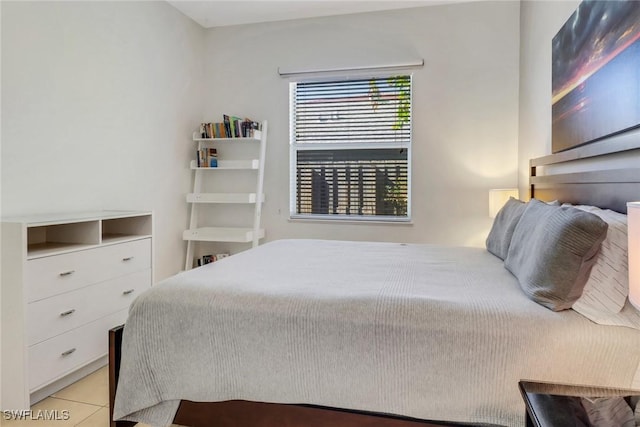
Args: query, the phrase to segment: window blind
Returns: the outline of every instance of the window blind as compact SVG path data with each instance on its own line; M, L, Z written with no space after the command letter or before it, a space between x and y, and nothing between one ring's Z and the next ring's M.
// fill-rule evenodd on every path
M409 76L398 76L385 79L370 79L324 82L296 83L294 97L295 143L333 143L342 142L355 143L400 142L409 143L411 131L409 120L411 96Z
M300 82L292 84L292 180L295 197L292 201L292 214L302 216L309 215L363 217L373 216L380 217L408 218L409 212L408 190L409 186L409 154L411 138L411 76L395 76L393 77L342 81Z

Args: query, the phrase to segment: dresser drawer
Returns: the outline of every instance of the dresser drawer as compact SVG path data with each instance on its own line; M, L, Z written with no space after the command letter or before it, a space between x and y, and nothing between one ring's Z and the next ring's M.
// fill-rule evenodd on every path
M28 260L25 274L27 302L31 302L68 292L86 286L141 270L150 268L151 262L151 239L143 239L139 240L89 249L76 252Z
M28 362L29 390L32 392L89 363L107 354L108 350L108 330L125 322L128 310L122 310L116 313L32 346L28 348Z
M25 279L25 290L27 302L33 301L79 288L95 282L95 277L100 275L94 263L96 249L90 249L42 258L28 260L26 264Z
M128 307L135 297L151 286L151 270L147 269L81 288L77 290L27 304L27 335L28 345L33 345L80 326Z
M110 279L145 269L151 268L151 239L148 238L125 243L109 245L99 248L101 260L106 271L107 269L106 278Z

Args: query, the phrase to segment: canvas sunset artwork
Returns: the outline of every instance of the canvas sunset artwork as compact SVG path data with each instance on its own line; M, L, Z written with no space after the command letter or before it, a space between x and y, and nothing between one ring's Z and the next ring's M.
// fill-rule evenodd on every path
M584 0L552 40L552 149L554 153L578 146L640 126L640 6L640 1L606 1Z

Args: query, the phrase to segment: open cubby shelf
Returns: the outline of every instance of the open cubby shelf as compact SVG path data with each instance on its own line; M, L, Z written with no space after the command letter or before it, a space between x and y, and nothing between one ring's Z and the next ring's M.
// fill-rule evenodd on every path
M29 259L86 249L97 246L118 243L150 237L152 233L152 218L151 213L143 212L105 211L75 215L72 219L61 220L53 216L47 220L43 218L25 219L28 245L27 246L27 258Z

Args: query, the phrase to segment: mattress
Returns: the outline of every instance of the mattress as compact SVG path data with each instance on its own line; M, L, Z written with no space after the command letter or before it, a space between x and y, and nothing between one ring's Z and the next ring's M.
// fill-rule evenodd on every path
M597 325L572 310L553 312L528 299L500 259L480 248L391 243L308 240L278 240L167 279L138 297L131 307L124 331L121 367L113 417L157 425L170 425L181 399L195 401L221 401L237 399L264 402L309 404L437 420L524 426L524 408L516 383L521 379L632 388L640 362L640 332L626 327Z

